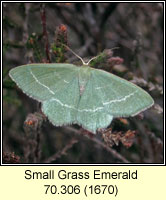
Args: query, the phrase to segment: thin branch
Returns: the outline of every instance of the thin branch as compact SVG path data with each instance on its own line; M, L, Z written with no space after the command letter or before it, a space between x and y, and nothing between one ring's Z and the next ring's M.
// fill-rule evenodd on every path
M115 150L109 147L101 141L99 140L95 137L88 137L89 139L96 143L100 146L104 148L105 149L110 153L116 158L117 158L123 162L126 163L130 163L128 160ZM79 133L80 135L80 131L71 127L66 127L66 131L67 130L71 132L73 132L78 135Z
M100 24L100 28L103 28L108 19L113 12L116 8L118 4L119 3L109 3L108 7L105 9L103 14L101 18Z
M68 17L62 12L61 8L55 4L51 4L51 7L50 8L54 9L54 12L56 9L56 12L61 19L62 17L62 19L64 22L66 24L75 31L77 35L79 35L80 40L83 45L84 42L84 35L82 29L81 31L79 27L78 29L78 25L77 27L76 24L74 20L72 20Z
M44 161L43 163L51 163L53 161L57 160L57 158L59 158L63 155L65 155L68 150L73 147L74 144L78 142L78 140L74 138L68 143L67 144L64 148L53 155Z
M128 160L115 150L109 147L105 144L99 140L95 138L91 138L91 139L105 149L110 153L116 158L117 158L123 162L126 163L130 163Z
M48 37L46 25L46 17L45 4L41 4L40 9L41 18L43 29L43 37L45 41L45 49L47 61L50 63L51 62L49 52L49 48Z

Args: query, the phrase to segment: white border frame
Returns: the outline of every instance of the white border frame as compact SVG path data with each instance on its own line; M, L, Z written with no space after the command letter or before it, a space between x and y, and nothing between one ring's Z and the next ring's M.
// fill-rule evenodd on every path
M96 1L94 2L97 3L108 2L115 3L113 2L128 3L163 3L164 7L163 6L164 12L163 10L164 20L164 46L163 44L164 50L164 73L164 89L163 87L164 93L164 128L163 139L163 143L164 155L163 153L164 163L162 164L121 164L2 164L2 134L3 136L2 129L3 123L2 119L3 117L2 113L3 105L2 95L3 95L2 81L3 75L2 77L3 72L2 67L3 69L2 50L3 46L2 45L3 38L2 22L3 18L2 14L3 10L3 3L17 3L18 1L6 1L1 1L1 161L0 165L3 166L165 166L165 1ZM41 2L43 3L55 2L59 2L61 3L66 2L73 3L77 2L84 3L89 2L93 2L95 1L43 1ZM19 1L25 3L39 3L42 1L23 1Z

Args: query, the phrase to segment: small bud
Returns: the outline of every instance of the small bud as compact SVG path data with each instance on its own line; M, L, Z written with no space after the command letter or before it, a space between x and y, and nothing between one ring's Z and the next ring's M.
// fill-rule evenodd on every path
M117 57L113 57L109 59L108 59L107 63L108 62L111 68L112 67L115 65L119 65L122 64L124 60L122 59L124 58Z

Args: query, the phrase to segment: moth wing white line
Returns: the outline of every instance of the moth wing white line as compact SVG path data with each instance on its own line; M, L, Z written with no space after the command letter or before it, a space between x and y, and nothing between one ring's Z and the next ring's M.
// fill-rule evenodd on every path
M25 93L31 97L41 102L47 100L51 99L60 90L61 90L67 86L68 84L71 80L72 74L74 75L78 69L77 67L71 64L30 64L26 65L23 65L10 70L9 76L15 81L19 88L21 88L23 91ZM65 83L61 77L62 76L68 83Z
M78 76L74 75L72 78L72 79L69 84L67 84L65 85L67 86L55 94L57 95L49 100L43 102L42 106L42 110L48 118L55 126L59 126L76 123L76 118L77 110L78 102L79 104L80 94L78 80Z
M145 91L141 88L128 81L110 73L106 72L102 70L94 70L96 69L92 70L92 74L94 75L94 84L98 87L102 87L102 89L98 90L98 95L99 95L104 107L104 110L109 113L114 117L125 117L132 116L148 108L153 105L154 102L151 96ZM107 87L103 86L107 85Z
M81 97L78 107L77 119L77 123L81 125L86 129L92 131L90 132L96 133L96 130L99 128L106 128L111 122L113 118L113 116L103 110L104 108L102 102L102 98L96 92L95 88L96 86L94 80L94 76L91 76L87 83L84 91Z

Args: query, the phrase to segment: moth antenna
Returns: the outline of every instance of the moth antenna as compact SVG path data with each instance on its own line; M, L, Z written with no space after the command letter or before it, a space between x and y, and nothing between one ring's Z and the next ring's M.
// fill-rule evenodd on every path
M87 65L93 60L95 59L100 55L93 57L85 64Z
M67 49L68 47L69 52L70 51L78 58L82 61L83 65L89 65L90 62L98 57L99 55L91 58L88 62L84 62L84 60L77 54L69 47L67 45L63 44ZM119 49L119 47L115 47L110 50Z
M99 54L98 56L96 56L90 59L86 64L87 65L93 60L100 56ZM109 50L119 49L119 47L115 47Z
M87 65L87 63L85 63L83 59L70 48L66 45L64 44L63 44L67 49L68 47L68 51L69 50L78 58L82 61L83 65Z
M109 50L119 49L121 47L114 47Z

